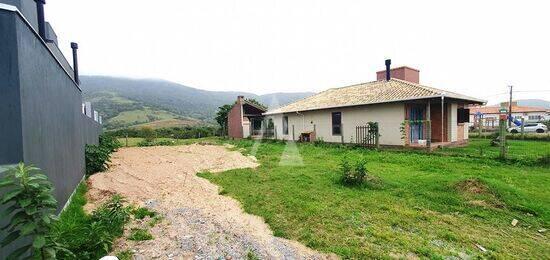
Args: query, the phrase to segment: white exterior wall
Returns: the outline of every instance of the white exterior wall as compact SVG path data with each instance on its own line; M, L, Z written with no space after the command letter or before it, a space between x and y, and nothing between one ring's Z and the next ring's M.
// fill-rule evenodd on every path
M388 103L372 105L353 107L330 109L303 112L299 114L295 113L283 114L289 118L288 123L289 132L288 135L283 135L282 123L283 121L283 115L272 115L267 117L274 119L273 120L277 134L277 139L286 140L293 140L293 125L294 127L294 140L298 140L301 133L316 130L316 137L327 142L342 142L342 138L345 143L355 143L356 126L360 126L365 125L369 122L378 122L381 136L379 140L381 145L404 145L404 140L401 139L400 127L405 118L405 112L404 103ZM332 112L342 112L342 136L332 136Z
M447 113L448 118L447 121L449 125L448 126L448 133L449 139L451 142L455 142L458 140L458 136L457 131L458 130L457 126L457 113L458 105L455 103L450 103L452 104L448 104L448 115Z
M464 140L468 140L469 138L469 126L470 125L466 124L464 126Z

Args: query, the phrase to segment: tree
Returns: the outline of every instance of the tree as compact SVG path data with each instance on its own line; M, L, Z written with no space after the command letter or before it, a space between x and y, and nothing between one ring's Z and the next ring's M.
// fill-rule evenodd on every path
M252 98L247 98L245 101L249 103L253 104L265 110L267 110L267 106L266 106L260 102Z
M215 119L222 129L224 129L224 131L227 131L227 126L228 114L231 109L232 109L233 105L234 104L227 104L218 108Z

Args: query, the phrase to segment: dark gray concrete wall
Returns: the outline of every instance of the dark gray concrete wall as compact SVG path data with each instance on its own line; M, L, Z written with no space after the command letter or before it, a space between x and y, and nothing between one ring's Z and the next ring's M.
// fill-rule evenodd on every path
M35 0L0 0L0 3L4 3L9 5L16 6L23 15L30 23L37 32L38 30L37 9Z
M84 174L84 143L81 107L82 99L80 90L36 34L32 33L29 27L20 19L16 19L17 44L20 78L21 111L24 161L35 165L45 171L55 186L55 197L62 205L68 198Z
M62 208L84 175L85 171L84 144L97 144L101 126L81 113L82 100L81 91L71 77L36 33L17 13L0 9L0 35L2 35L0 53L0 164L15 164L21 161L41 168L55 186L54 194L58 202L58 210ZM23 242L18 242L8 248L0 248L0 259L4 259L12 249L22 246ZM5 234L0 231L0 241Z
M101 135L102 131L102 126L97 122L83 114L81 114L82 118L82 126L83 124L82 132L83 130L82 135L84 139L85 144L92 145L98 145L99 141L98 136Z
M15 27L16 17L10 13L0 10L0 34L2 37L2 46L0 49L0 140L0 164L10 164L17 163L23 160L22 126L20 100L19 75L17 49L17 36L13 28Z

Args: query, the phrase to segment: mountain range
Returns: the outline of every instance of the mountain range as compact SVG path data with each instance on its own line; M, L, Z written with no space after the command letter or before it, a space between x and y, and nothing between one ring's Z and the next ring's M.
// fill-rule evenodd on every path
M92 102L95 109L103 115L106 129L112 129L131 126L151 125L158 127L167 126L190 125L204 123L212 123L218 107L235 102L239 95L254 99L272 109L295 101L314 94L310 92L292 93L277 93L262 95L244 92L226 91L207 91L164 80L146 79L134 79L104 76L81 76L81 87L83 91L84 100Z

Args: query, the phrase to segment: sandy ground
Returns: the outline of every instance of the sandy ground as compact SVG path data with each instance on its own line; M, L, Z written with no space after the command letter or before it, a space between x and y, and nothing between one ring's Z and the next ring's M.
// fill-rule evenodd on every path
M218 187L203 178L197 177L195 173L204 171L219 172L239 168L258 167L254 157L247 157L236 151L229 151L226 147L194 144L187 146L132 148L123 148L113 155L111 168L107 172L94 175L89 178L88 209L93 208L114 193L120 194L132 203L153 209L163 215L164 219L150 230L155 239L139 242L122 239L116 242L114 251L132 250L136 253L135 258L142 259L241 259L251 255L264 259L320 259L335 258L314 251L294 241L274 237L268 225L259 217L244 213L238 201L218 194Z

